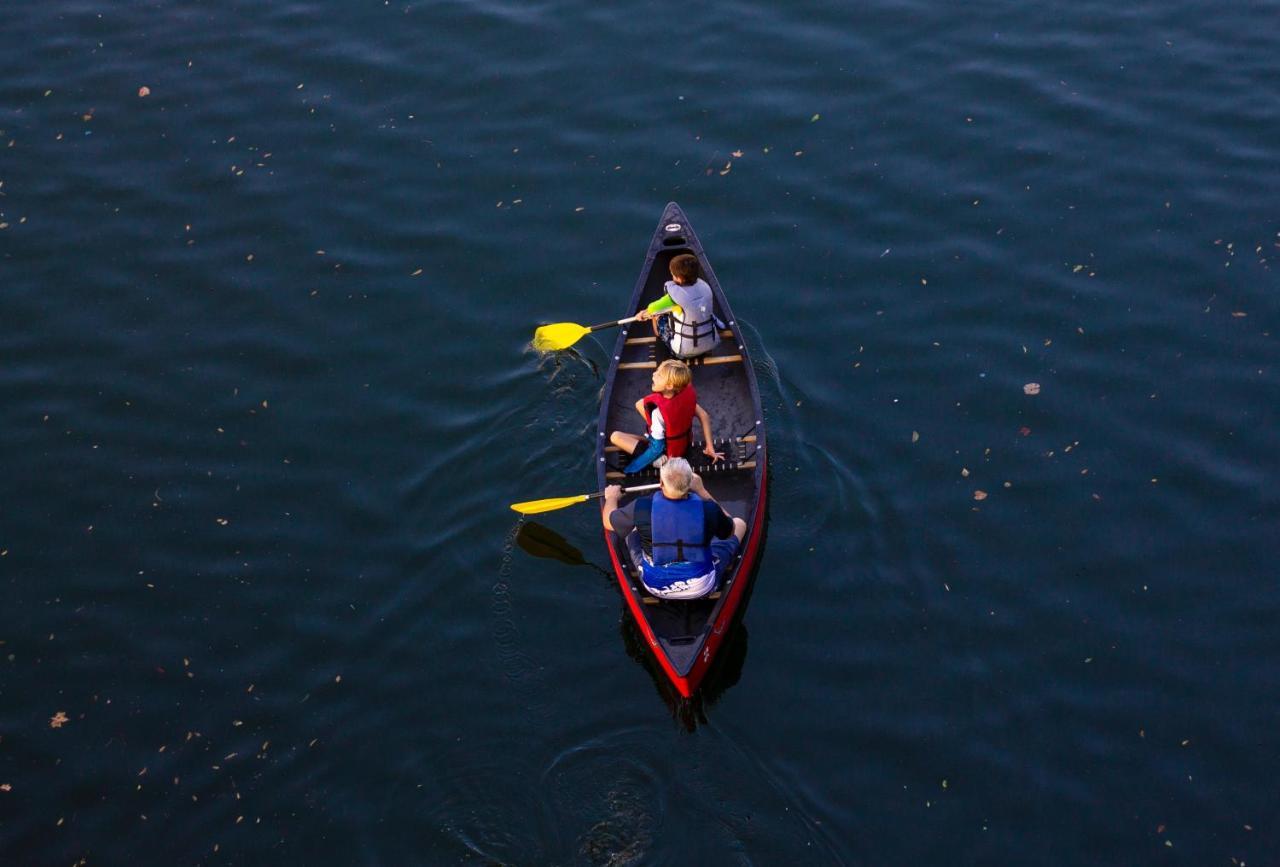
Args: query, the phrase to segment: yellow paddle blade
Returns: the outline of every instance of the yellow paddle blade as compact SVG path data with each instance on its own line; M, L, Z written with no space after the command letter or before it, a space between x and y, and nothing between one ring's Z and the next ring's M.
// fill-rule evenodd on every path
M546 325L536 329L533 341L534 348L539 351L554 351L568 348L589 332L590 328L574 323L565 322Z
M530 501L512 504L511 509L522 514L537 514L557 510L586 501L590 498L589 494L569 496Z

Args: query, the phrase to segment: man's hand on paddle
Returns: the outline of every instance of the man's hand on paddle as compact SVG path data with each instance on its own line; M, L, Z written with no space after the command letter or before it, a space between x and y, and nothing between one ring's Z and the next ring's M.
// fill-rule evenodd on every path
M602 522L606 530L614 530L610 521L610 516L618 507L622 491L621 485L608 485L604 490L601 515Z

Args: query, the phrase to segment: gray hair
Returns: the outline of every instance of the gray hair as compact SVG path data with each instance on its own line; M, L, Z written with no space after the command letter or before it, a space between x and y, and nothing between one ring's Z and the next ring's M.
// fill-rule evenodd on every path
M693 471L687 460L680 457L670 458L660 469L660 477L663 484L679 494L687 494L691 486Z

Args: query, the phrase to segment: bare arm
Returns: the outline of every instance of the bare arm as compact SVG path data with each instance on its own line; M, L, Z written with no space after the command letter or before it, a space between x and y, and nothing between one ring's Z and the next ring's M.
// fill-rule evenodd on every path
M704 446L703 453L714 461L723 459L725 455L716 451L713 444L713 438L709 415L699 404L695 406L695 413L701 425L704 439Z
M704 500L714 503L728 517L728 512L715 499L707 490L700 476L696 473L694 473L691 480L690 491Z
M610 521L611 514L618 508L622 489L621 485L610 485L605 488L602 509L602 523L605 529L610 531L614 530Z

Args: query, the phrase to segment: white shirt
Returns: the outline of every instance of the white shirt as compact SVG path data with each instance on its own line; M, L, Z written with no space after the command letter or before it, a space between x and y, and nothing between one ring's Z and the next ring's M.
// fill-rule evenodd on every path
M654 407L650 416L650 430L649 435L651 440L665 439L665 423L659 408Z

